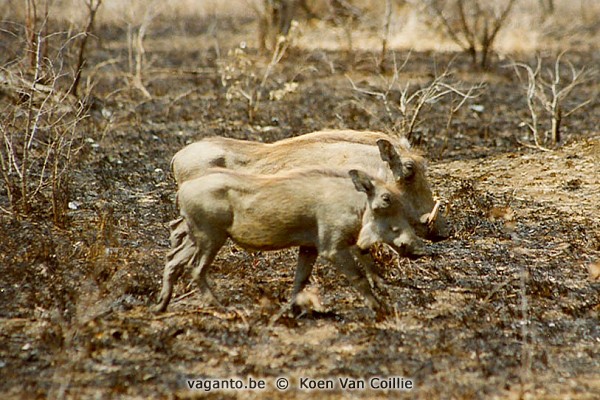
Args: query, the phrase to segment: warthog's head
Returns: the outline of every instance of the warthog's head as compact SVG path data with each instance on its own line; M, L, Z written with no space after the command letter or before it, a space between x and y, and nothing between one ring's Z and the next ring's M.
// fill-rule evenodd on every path
M434 241L439 241L450 237L450 229L444 217L440 212L440 203L435 201L432 194L425 172L425 161L419 155L408 152L401 156L387 140L381 139L377 142L382 160L387 162L396 182L397 189L401 192L407 219L414 229L418 236Z
M359 248L366 249L377 243L386 243L397 251L401 256L418 257L425 254L423 242L416 234L407 217L404 194L394 187L372 178L364 172L357 170L350 170L349 173L357 190L367 194L367 207L363 215L362 225L357 242Z

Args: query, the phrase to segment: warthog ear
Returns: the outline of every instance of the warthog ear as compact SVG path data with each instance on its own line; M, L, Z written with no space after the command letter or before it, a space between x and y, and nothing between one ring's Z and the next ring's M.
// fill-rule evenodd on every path
M401 157L390 142L384 139L378 139L377 144L380 152L380 156L383 161L387 162L394 176L397 181L410 178L414 173L414 162L410 160L403 162Z
M363 192L370 196L374 193L375 188L370 178L367 174L359 170L353 169L348 172L354 184L357 191Z

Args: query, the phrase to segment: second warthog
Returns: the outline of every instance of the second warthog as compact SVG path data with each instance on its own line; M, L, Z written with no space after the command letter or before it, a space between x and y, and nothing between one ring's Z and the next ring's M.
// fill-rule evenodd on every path
M271 175L257 175L223 169L209 169L204 176L182 183L178 193L178 205L194 245L180 263L167 263L164 271L163 284L157 311L165 310L171 299L174 284L183 271L185 265L195 265L192 276L203 292L212 295L206 280L206 275L213 260L228 238L243 248L255 250L275 250L298 246L300 250L292 295L292 303L307 282L317 257L321 256L335 265L364 297L370 307L379 311L381 305L372 291L368 281L353 259L363 257L359 249L367 249L376 242L383 242L402 252L418 253L422 244L414 232L410 217L416 214L406 199L407 193L357 170L306 169Z
M396 187L406 193L406 200L420 216L423 222L417 231L417 235L436 241L449 237L449 228L443 215L436 215L436 218L429 218L436 205L426 175L426 163L423 157L412 149L406 139L393 139L381 132L344 130L325 130L306 134L269 144L219 137L212 137L190 144L175 154L172 160L172 170L178 186L187 180L204 175L208 168L217 167L262 174L270 174L297 168L310 167L317 167L351 169L360 169ZM177 230L178 220L171 225ZM382 153L382 146L386 147Z

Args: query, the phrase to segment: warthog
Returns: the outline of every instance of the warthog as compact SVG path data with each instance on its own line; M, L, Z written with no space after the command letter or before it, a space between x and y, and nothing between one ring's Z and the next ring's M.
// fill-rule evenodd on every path
M290 167L300 168L310 166L339 167L329 161L330 154L326 153L329 144L350 143L375 146L378 140L387 140L392 142L396 150L408 156L415 155L411 151L409 142L405 139L394 140L382 132L345 130L323 130L285 139L272 143L266 143L221 137L209 137L188 145L176 153L172 160L171 165L174 177L178 185L187 180L203 175L208 168L221 167L235 170L245 168L258 173L272 173ZM381 160L378 153L375 159L375 163L369 163L366 168L371 169L375 166L374 174L379 171ZM349 159L346 155L357 148L344 150L345 159ZM315 157L314 151L318 151L317 155L327 154L327 157ZM351 159L346 161L342 167L354 161ZM313 154L311 158L306 158L306 153ZM362 157L358 161L365 161Z
M380 310L380 304L372 291L368 281L357 266L354 257L361 257L360 249L366 249L377 242L384 242L401 252L416 252L422 244L414 232L409 217L415 213L406 197L410 194L358 170L308 169L289 171L274 175L256 175L218 168L207 170L204 176L182 183L178 193L178 203L181 215L185 219L195 246L186 256L188 262L166 263L162 289L156 311L164 311L171 299L174 284L183 271L184 264L196 264L192 275L202 292L214 298L206 281L206 274L213 260L228 238L244 248L255 250L275 250L298 246L300 251L295 275L292 302L307 283L316 259L320 255L335 265L365 298L367 305L376 310Z
M267 174L276 173L280 171L309 166L314 167L327 167L362 170L391 184L406 193L406 200L422 218L422 224L417 231L418 235L436 241L449 237L449 229L444 217L438 214L435 218L428 218L436 206L426 175L426 163L422 156L411 150L410 145L406 139L393 140L386 134L379 132L343 130L326 130L311 133L269 144L219 137L212 137L190 144L175 154L172 160L172 170L176 181L179 185L188 180L203 175L210 167L219 167L256 173ZM381 146L393 147L395 151L386 151L387 157L381 158ZM182 229L179 225L180 219L172 223L173 230Z

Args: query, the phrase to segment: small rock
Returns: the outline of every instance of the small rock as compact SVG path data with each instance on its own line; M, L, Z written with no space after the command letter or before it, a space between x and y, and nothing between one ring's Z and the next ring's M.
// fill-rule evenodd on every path
M567 190L572 190L572 191L580 189L582 185L582 181L579 179L573 179L565 183L564 188Z
M486 108L482 105L478 104L474 104L469 106L469 109L477 113L482 113L485 109Z

